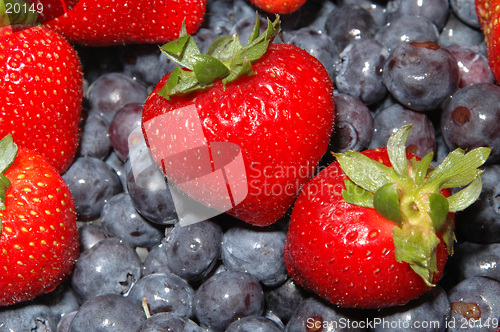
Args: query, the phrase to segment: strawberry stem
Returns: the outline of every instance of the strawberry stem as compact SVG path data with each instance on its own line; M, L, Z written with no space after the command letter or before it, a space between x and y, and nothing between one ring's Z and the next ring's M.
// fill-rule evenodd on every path
M11 181L6 177L2 174L12 165L16 157L18 148L16 144L13 141L12 135L8 133L0 142L0 210L6 210L5 202L6 196L6 192L11 185ZM0 219L0 235L2 230L2 224Z
M334 154L349 180L346 180L346 189L342 194L345 201L356 205L375 208L380 215L396 223L393 232L396 260L409 263L411 267L430 287L436 270L436 249L441 242L436 233L440 234L447 247L448 253L452 254L454 240L453 221L448 212L462 211L478 199L482 186L479 167L483 165L491 152L490 148L477 148L466 153L462 149L457 149L449 154L440 166L434 169L429 166L434 154L430 153L421 160L414 158L408 160L406 153L406 144L412 125L408 125L399 129L388 141L387 151L392 167L388 167L358 152L347 152L340 154ZM447 198L441 194L442 189L466 187Z
M25 1L21 0L0 0L0 27L12 25L34 25L37 21L37 12L31 9L33 5Z
M268 28L259 36L260 26L259 19L257 14L255 26L244 47L241 43L238 35L220 37L211 44L205 55L201 54L193 37L187 34L184 23L179 38L164 45L160 49L168 58L180 66L172 71L167 81L158 93L168 99L175 95L186 94L198 90L209 88L216 80L221 79L224 86L245 75L250 76L254 74L251 64L261 58L266 52L269 45L280 30L280 20L278 15L274 22L268 21Z

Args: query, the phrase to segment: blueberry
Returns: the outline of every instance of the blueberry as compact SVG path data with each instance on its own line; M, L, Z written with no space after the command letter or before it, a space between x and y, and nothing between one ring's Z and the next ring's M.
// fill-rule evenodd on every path
M124 242L116 238L108 238L97 243L89 250L82 253L75 265L72 277L72 286L75 291L84 301L101 294L109 293L121 295L127 294L130 289L141 277L141 260L134 249Z
M377 25L370 13L366 10L358 6L343 5L335 8L329 13L325 26L326 33L332 38L338 51L340 52L353 40L365 38L373 38L377 29Z
M462 88L469 85L477 83L495 83L495 78L486 57L479 53L479 49L457 44L454 44L447 47L447 49L457 61L460 71L460 80L459 87Z
M123 64L123 73L147 85L154 85L167 73L171 71L166 68L162 62L163 58L160 57L161 51L157 46L153 45L142 44L140 45L129 45L120 49L120 59Z
M78 155L85 157L94 157L100 159L105 159L105 157L109 155L111 148L111 144L108 133L109 123L105 120L103 116L96 112L84 112L83 117L84 119L82 124Z
M381 100L386 96L387 90L382 81L382 69L389 53L384 46L373 38L365 38L363 39L351 41L340 54L340 61L335 68L335 80L337 89L342 93L350 94L366 104L371 104Z
M432 123L426 114L417 112L410 110L399 104L395 104L385 108L375 115L374 120L374 130L372 140L370 141L369 148L378 148L386 146L389 136L398 129L404 125L413 124L413 127L408 138L407 145L407 150L417 156L422 158L429 153L435 151L435 130Z
M145 218L155 223L162 225L175 224L178 219L173 199L166 179L164 175L154 162L144 140L142 140L132 147L130 151L130 159L125 166L128 192L137 211Z
M500 308L500 281L494 279L483 277L472 277L464 280L455 286L448 292L448 296L451 303L451 317L448 326L448 331L475 331L492 332L497 331L499 326Z
M80 306L81 301L77 294L70 286L69 282L64 282L58 286L55 290L49 293L43 295L35 299L35 302L40 304L45 305L49 308L57 324L66 315L77 310Z
M456 15L464 22L470 26L474 28L480 28L479 19L476 11L476 7L475 0L450 0L450 4L451 8Z
M120 159L115 151L112 151L109 155L105 160L105 162L113 168L119 177L124 191L126 192L128 191L127 186L126 174L125 165L121 159L120 161Z
M430 42L415 42L402 43L392 51L383 68L383 82L395 99L408 108L419 111L429 111L439 109L442 103L446 100L458 89L459 79L459 70L458 65L454 57L447 51L439 47L436 43Z
M170 229L167 229L165 243L168 259L167 265L171 271L184 279L191 280L201 279L205 276L212 270L220 256L222 236L222 230L218 224L211 220L208 220L186 226L181 226L177 224Z
M483 186L482 191L478 200L462 212L456 214L456 231L457 235L461 240L479 243L496 243L500 242L500 165L496 164L485 167L481 177Z
M377 332L381 331L390 332L401 331L402 326L405 330L420 331L446 331L446 325L451 314L450 302L444 290L440 287L436 286L418 298L413 300L402 306L384 309L377 311L377 317L383 320L383 324L376 325L373 331Z
M136 282L131 289L128 295L129 299L140 306L145 297L150 313L153 315L160 312L170 312L179 316L192 318L192 307L194 295L194 290L186 281L178 276L171 273L156 273L145 276Z
M265 293L266 313L273 313L282 321L286 323L288 322L297 308L310 294L310 293L306 291L295 283L293 279L289 279L284 283L274 288L266 289Z
M223 236L221 257L224 265L228 270L233 271L247 272L257 277L264 286L276 286L283 283L288 277L284 261L283 251L286 238L286 233L271 227L265 228L260 228L244 225L235 225L225 232Z
M168 258L165 245L162 242L150 249L143 263L143 267L142 274L144 276L155 273L170 273L171 271L168 266Z
M142 307L133 303L128 299L122 296L115 294L103 294L94 297L84 302L71 322L69 331L72 332L136 332L146 317Z
M70 325L73 319L76 315L77 311L74 311L62 317L58 324L57 325L57 332L69 332Z
M46 332L56 332L56 318L48 306L40 304L36 304L31 302L26 302L13 306L8 306L0 308L0 331L12 332L23 331Z
M338 5L343 5L358 6L369 12L378 26L382 26L386 24L388 19L387 15L386 4L387 0L338 0Z
M223 331L233 322L238 319L249 316L261 315L263 311L264 301L263 291L258 279L250 274L241 272L231 271L218 273L206 280L195 292L195 298L193 307L195 316L202 325L211 328L215 331Z
M484 42L484 36L481 30L472 28L464 23L459 19L451 12L447 22L441 32L439 38L439 43L442 47L446 47L453 44L456 44L468 46L477 46Z
M107 200L123 190L120 179L114 169L103 161L99 159L90 157L78 157L63 175L63 177L74 199L76 210L78 214L78 219L85 221L93 220L99 217L102 209Z
M426 40L427 41L438 42L440 34L436 26L429 20L423 17L405 15L393 19L390 23L379 29L374 38L379 41L390 51L391 51L402 43L405 42Z
M479 147L487 146L493 148L487 162L490 164L500 160L500 86L486 83L479 83L464 87L456 92L443 107L441 122L441 131L445 142L449 149L453 150L459 147L465 150L470 150Z
M142 323L140 327L136 332L159 332L163 331L182 332L204 332L196 323L189 319L185 317L181 317L176 315L169 312L160 312L152 316Z
M113 147L119 158L123 161L125 161L128 155L129 149L129 137L133 130L141 126L142 112L142 104L136 103L131 103L123 106L116 112L109 127L109 139Z
M373 135L374 120L370 110L367 106L358 99L350 95L341 93L335 94L335 103L336 117L335 126L329 144L329 151L336 152L344 152L348 150L360 151L366 148L371 140Z
M101 218L102 226L107 236L120 238L133 247L144 247L149 248L159 243L163 237L164 230L143 218L136 210L133 205L130 196L125 193L119 193L108 200L102 209Z
M367 317L358 317L358 314L351 310L344 310L315 297L309 297L300 304L286 326L286 332L293 332L327 331L355 331L362 331L365 329L361 327L362 323L366 323ZM347 322L350 322L350 327L346 327Z
M310 27L305 27L293 32L292 36L289 40L288 43L295 45L305 50L310 54L317 58L324 66L333 80L334 74L334 67L339 55L331 37Z
M390 0L391 13L393 17L395 13L397 16L405 15L420 16L425 17L435 24L440 31L445 24L449 14L450 9L449 6L449 0Z
M147 88L123 73L114 72L104 74L97 79L90 85L87 93L87 97L91 104L91 110L101 113L107 121L111 121L112 118L117 110L128 103L144 103L148 95Z
M460 242L455 247L455 251L449 262L448 273L454 276L457 281L461 281L465 279L480 276L488 277L500 280L500 243L482 244L467 242Z
M265 317L257 316L253 316L249 317L244 317L230 324L224 332L281 332L285 330L281 328L275 323L271 320Z
M104 239L108 238L102 226L95 224L87 223L82 225L78 228L79 232L80 248L81 251L85 251L90 249L97 243Z

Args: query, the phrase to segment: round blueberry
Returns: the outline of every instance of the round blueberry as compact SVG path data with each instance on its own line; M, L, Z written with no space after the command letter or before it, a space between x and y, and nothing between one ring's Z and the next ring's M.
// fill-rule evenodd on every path
M124 242L116 238L108 238L97 243L90 249L82 253L76 263L72 277L72 286L75 291L84 301L101 294L109 293L122 295L127 294L131 287L140 279L142 263L138 255L134 249Z
M216 331L224 331L230 324L236 320L244 317L257 315L258 316L262 314L264 305L264 297L262 288L257 278L247 273L232 271L218 273L206 280L195 292L194 309L195 316L201 325L214 329Z
M436 43L430 42L415 42L402 43L392 51L385 64L383 70L383 82L393 97L406 107L418 111L429 111L439 109L442 103L448 99L458 88L459 80L459 68L456 59L446 50L439 47Z
M105 119L110 122L116 111L123 106L129 103L144 103L148 95L147 88L130 77L122 73L116 72L104 74L94 81L89 87L87 93L87 97L90 102L92 111L95 111L103 115Z
M441 31L439 38L439 44L443 47L447 47L451 45L456 44L467 46L478 46L482 43L484 43L484 36L481 30L473 28L465 24L452 13L450 15L445 26Z
M450 4L451 8L457 17L458 17L464 22L470 26L474 28L480 28L479 18L476 9L476 5L475 0L450 0Z
M379 41L390 51L391 51L402 43L404 42L419 41L425 40L426 41L438 42L440 34L436 26L429 20L423 17L405 15L405 16L396 17L389 23L376 32L375 39Z
M220 256L221 251L222 231L218 224L210 220L200 222L186 226L177 224L170 229L167 229L165 243L168 260L167 264L170 270L175 274L187 280L194 280L203 278L212 270Z
M480 244L469 242L461 242L456 245L454 253L450 260L448 270L448 274L452 274L458 282L468 278L483 276L500 280L500 243Z
M441 119L441 130L444 141L451 151L459 147L467 151L479 147L491 147L492 150L487 162L490 164L500 160L500 86L486 83L479 83L464 87L456 92L443 107Z
M265 293L266 313L273 313L283 322L287 323L290 319L299 305L307 298L310 296L310 293L296 284L293 279L289 278L285 283L274 288L266 289Z
M51 311L48 306L40 304L36 304L29 302L18 305L4 307L0 309L0 331L12 332L17 331L35 331L56 332L56 324L57 320L55 316Z
M79 232L80 248L81 251L85 251L90 249L92 247L97 243L104 239L108 238L102 226L96 224L90 223L85 223L78 228Z
M162 331L183 332L205 332L196 323L189 319L185 317L181 317L172 313L168 312L160 312L150 317L145 321L141 325L137 332L158 332Z
M366 104L371 104L381 100L386 96L387 90L382 81L382 69L389 53L384 46L373 38L365 38L363 39L351 41L340 54L340 61L335 68L335 80L337 89L342 93L350 94Z
M133 303L128 299L122 296L115 294L103 294L94 297L83 303L72 320L69 331L74 332L127 332L135 332L146 319L146 315L141 306Z
M449 0L389 0L390 4L392 16L397 15L399 16L404 15L421 16L427 18L435 24L440 31L445 24L449 14L450 9L449 6Z
M80 139L78 155L85 157L94 157L99 159L103 159L110 154L111 144L108 132L109 123L97 112L88 112L84 113Z
M329 144L329 151L336 152L344 152L349 150L356 151L360 151L366 148L371 140L373 135L374 125L373 117L368 107L358 99L348 94L339 93L335 95L335 103L336 117L335 126Z
M108 200L104 206L101 215L101 220L102 226L108 237L116 237L123 240L133 247L142 247L149 248L159 243L163 237L164 230L157 225L153 224L142 217L136 210L129 195L125 193L119 193Z
M408 138L407 145L407 150L418 157L422 158L429 153L435 151L435 130L432 123L426 114L413 111L406 108L399 104L394 104L383 109L376 114L374 118L374 131L368 148L378 148L387 146L387 142L390 135L396 131L404 125L413 124L412 130Z
M495 78L486 57L481 54L477 46L473 48L463 45L455 44L447 47L447 49L457 61L460 71L460 80L459 87L462 88L469 85L477 83L495 83Z
M448 331L452 332L457 331L473 331L496 332L499 326L498 321L500 315L500 281L485 277L472 277L464 280L455 286L448 292L448 296L451 303L451 317L448 324Z
M366 317L358 317L356 314L349 310L344 310L315 297L310 297L303 301L296 310L286 326L286 332L299 332L322 331L334 331L343 330L342 327L348 321L352 322L349 331L362 331L365 329L360 327L359 321L363 319L365 323L367 319Z
M269 318L258 316L253 316L249 317L244 317L230 324L224 332L282 332L285 330L281 328Z
M497 164L484 167L483 173L480 175L482 180L482 190L478 200L466 209L456 214L456 229L457 237L464 241L468 241L478 243L496 243L500 242L500 165Z
M326 33L332 38L338 51L340 52L353 40L374 37L378 27L371 14L366 10L358 6L343 5L333 9L328 15L325 26Z
M426 331L437 332L446 331L446 325L451 315L451 311L450 302L444 290L440 287L436 286L418 298L413 300L402 306L378 310L377 317L383 320L384 324L376 325L373 331L378 332L392 332L401 331L401 328L418 331Z
M78 157L63 175L63 177L75 201L75 205L79 220L88 221L97 219L100 215L103 207L107 200L123 190L120 179L114 169L103 161L99 159L90 157Z
M221 257L224 265L228 270L233 271L247 272L255 276L266 286L275 286L281 284L288 278L283 253L286 236L286 232L272 228L260 228L244 225L238 225L232 227L224 233L222 244L222 253Z
M128 295L129 299L138 305L142 304L145 298L151 315L161 312L170 312L179 316L192 318L192 307L194 295L194 290L185 280L171 273L156 273L145 276L136 282L131 289Z
M155 273L170 273L171 271L168 266L168 258L167 254L166 247L161 241L159 244L150 249L147 255L144 260L143 264L143 268L142 275L144 276Z
M128 155L129 149L129 137L133 130L141 126L142 110L142 104L136 103L131 103L125 105L119 109L118 109L113 118L109 127L109 139L113 147L119 158L123 161L125 161Z

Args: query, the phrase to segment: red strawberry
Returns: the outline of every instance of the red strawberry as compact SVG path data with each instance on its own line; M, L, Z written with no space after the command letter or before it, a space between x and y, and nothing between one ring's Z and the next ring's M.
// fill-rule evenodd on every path
M279 28L279 18L273 23L269 22L268 29L259 37L258 22L245 47L241 45L237 36L218 38L207 51L211 56L201 55L192 38L186 35L164 46L162 51L189 70L177 68L161 81L146 101L143 110L143 131L154 159L176 184L187 178L196 176L195 164L197 157L176 160L172 165L165 163L164 157L175 151L187 150L194 140L175 137L177 128L169 128L169 123L162 123L154 129L150 122L190 105L196 110L206 141L215 148L214 142L228 142L241 149L244 171L246 179L242 186L248 188L248 196L227 213L252 224L262 226L271 224L284 215L295 199L302 185L308 181L327 147L334 121L333 86L326 70L318 60L303 50L292 45L278 44L269 44ZM199 185L200 196L213 197L218 195L203 185ZM192 132L193 123L186 121L184 129Z
M336 155L337 160L322 171L307 184L294 205L285 248L285 261L290 275L301 285L339 306L365 308L380 308L404 304L424 293L440 279L448 255L452 252L454 237L454 212L465 208L478 198L481 188L480 170L476 169L484 163L490 152L488 148L479 148L466 153L459 149L452 152L436 170L428 167L433 157L432 153L420 160L405 152L405 145L411 126L405 126L390 137L387 149L368 150L362 153L350 152ZM466 188L451 196L448 188L465 186L470 183Z
M42 157L31 150L16 147L12 140L12 136L8 135L0 141L0 164L1 172L0 201L1 207L0 214L1 222L0 245L0 305L7 305L31 299L39 295L52 291L70 273L78 255L78 236L74 203L69 190L58 172Z
M82 105L82 73L79 58L71 45L56 33L46 28L38 27L28 28L18 32L13 32L11 27L2 27L0 31L0 138L11 133L19 146L34 150L41 154L60 172L64 172L70 165L76 153L78 142L80 117Z
M480 22L482 30L484 34L487 47L487 53L490 66L495 76L497 81L500 81L500 23L499 25L500 17L500 0L476 0L476 9Z
M61 0L33 0L29 1L36 4L41 3L47 8L52 4L50 9L45 9L38 19L46 26L60 33L71 43L95 46L128 44L133 43L164 43L177 38L182 24L184 20L189 33L196 32L203 20L206 7L206 0L189 0L185 1L171 0L152 0L138 1L122 0L116 1L76 0L67 1L69 11L60 17L61 6Z
M293 12L297 10L305 4L306 0L250 0L255 6L269 13L278 14L288 14Z

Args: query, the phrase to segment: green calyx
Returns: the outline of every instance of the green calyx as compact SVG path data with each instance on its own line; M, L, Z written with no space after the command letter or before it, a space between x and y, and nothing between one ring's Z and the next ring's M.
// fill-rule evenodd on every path
M250 76L254 74L252 70L252 63L261 58L265 53L269 45L280 30L280 20L278 15L274 22L268 21L268 27L263 33L259 35L260 27L258 15L254 28L244 47L240 41L238 35L218 37L209 47L206 54L201 54L193 37L187 34L184 23L179 38L162 46L161 51L170 59L180 66L175 68L171 73L167 81L158 93L168 99L172 96L209 88L216 80L221 79L224 86L229 83L244 75Z
M482 185L480 175L482 171L478 168L484 164L492 149L482 147L466 152L461 149L457 149L450 153L437 168L429 166L434 156L430 153L420 160L414 158L407 160L406 144L412 125L405 125L388 139L387 151L392 167L388 167L358 152L347 152L340 154L334 154L343 170L349 178L345 181L346 187L342 194L345 201L356 205L374 208L382 216L396 223L393 232L396 260L409 263L411 267L429 286L433 286L432 281L437 269L436 249L440 242L436 232L440 234L447 247L448 253L452 254L455 237L453 230L454 225L449 213L463 210L476 201L481 193ZM441 194L441 190L447 188L462 188L453 195L446 197Z
M9 188L11 184L10 180L2 174L12 165L16 157L18 148L16 144L13 141L12 135L9 134L0 141L0 210L5 210L6 208L5 204L6 196L6 192ZM0 235L2 230L2 224L0 219Z
M0 0L0 27L12 25L34 25L37 21L37 12L35 9L34 5L22 0Z

